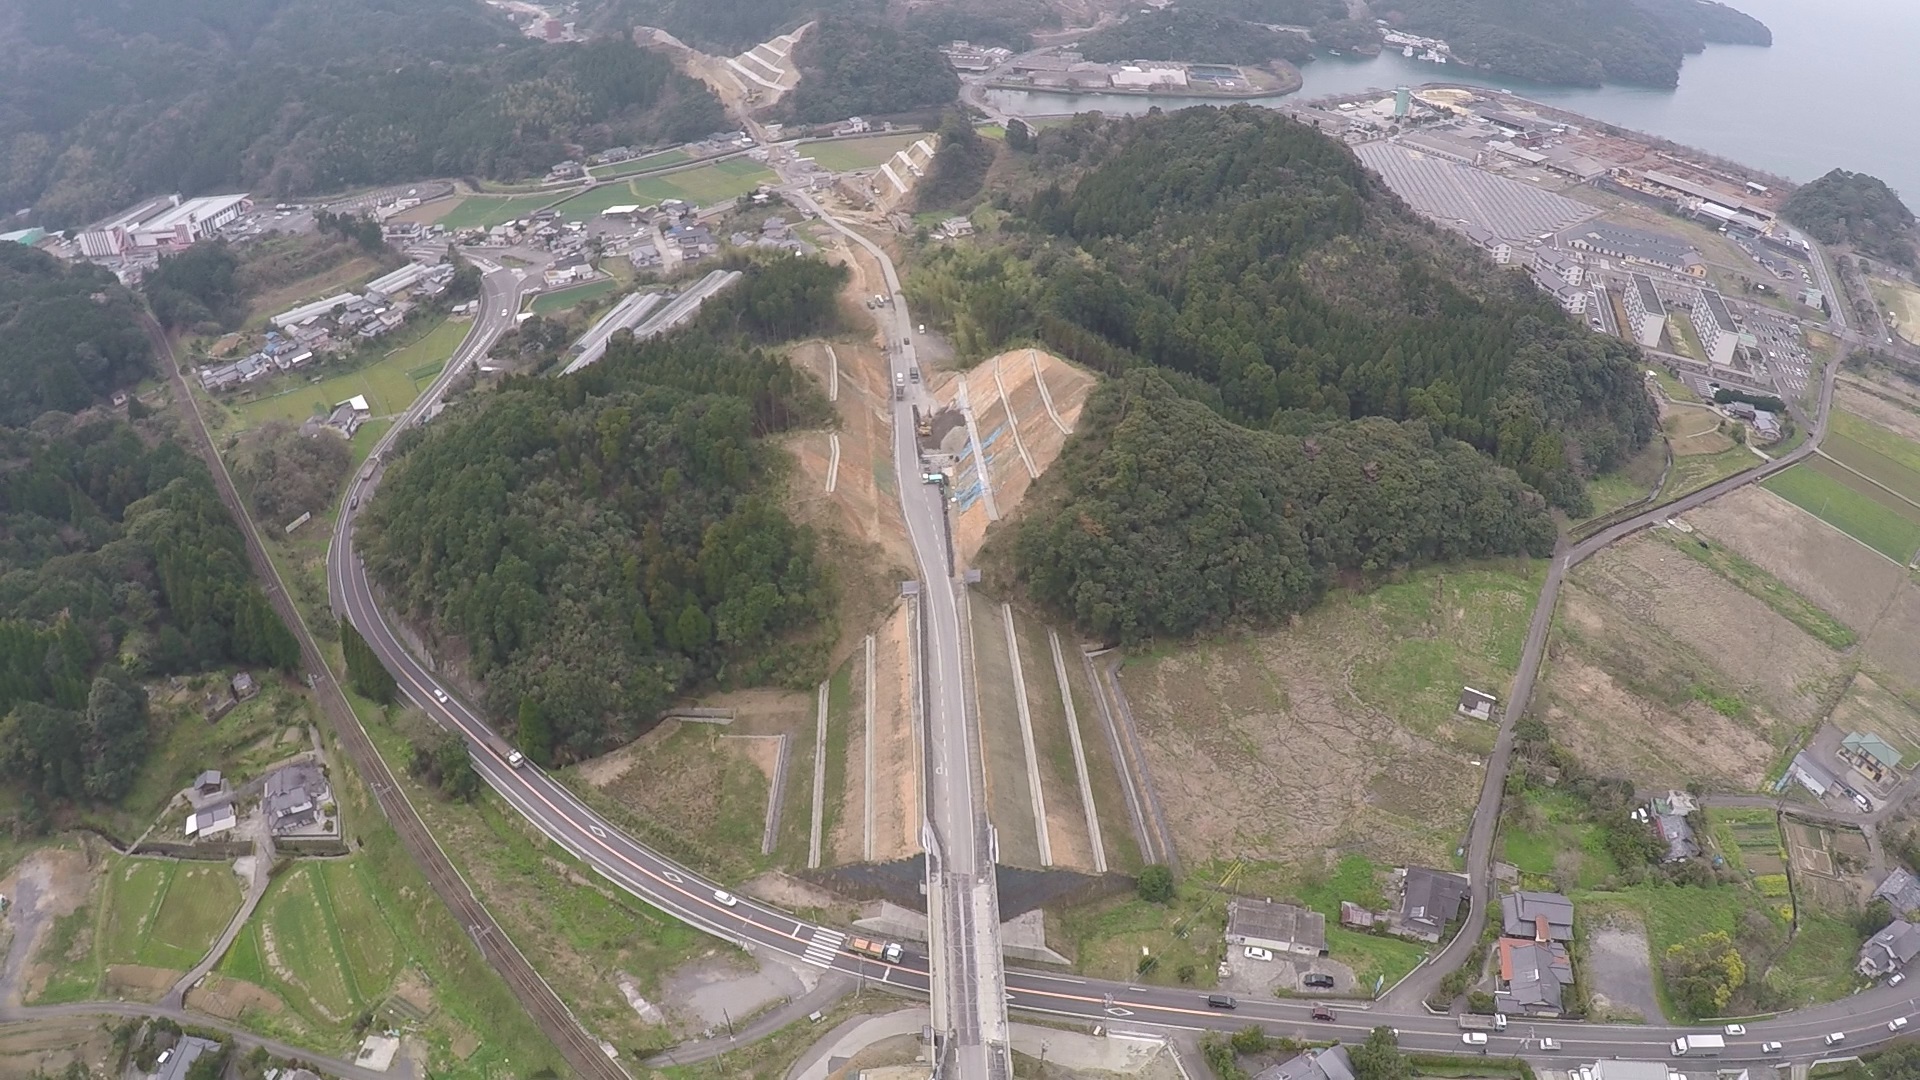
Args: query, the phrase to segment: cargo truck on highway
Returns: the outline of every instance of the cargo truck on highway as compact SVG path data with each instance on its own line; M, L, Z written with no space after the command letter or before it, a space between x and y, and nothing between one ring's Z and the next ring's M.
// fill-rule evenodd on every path
M1674 1040L1671 1047L1672 1055L1679 1056L1711 1057L1720 1055L1726 1048L1725 1038L1720 1033L1685 1035Z
M1505 1031L1509 1018L1503 1014L1483 1015L1469 1014L1459 1014L1458 1021L1461 1030L1487 1031Z
M489 730L484 734L484 741L489 749L499 756L505 759L510 766L517 769L522 767L526 760L522 752L508 744L500 735Z
M900 964L903 958L903 948L899 943L858 937L848 939L847 949L852 953L872 959L882 960L890 964Z

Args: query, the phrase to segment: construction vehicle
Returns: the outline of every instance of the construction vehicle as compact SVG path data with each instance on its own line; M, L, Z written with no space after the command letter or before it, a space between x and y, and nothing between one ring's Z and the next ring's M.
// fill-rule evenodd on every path
M1482 1015L1481 1014L1459 1014L1458 1021L1459 1027L1463 1030L1494 1031L1505 1031L1509 1019L1505 1014Z
M916 405L914 409L916 418L916 430L919 436L924 438L932 436L931 414L921 412Z
M899 943L875 939L853 937L848 940L847 949L854 954L892 964L900 964L903 958L903 948Z

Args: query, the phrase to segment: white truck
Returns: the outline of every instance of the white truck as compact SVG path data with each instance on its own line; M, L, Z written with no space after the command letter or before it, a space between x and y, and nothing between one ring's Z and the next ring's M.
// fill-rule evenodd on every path
M1458 1022L1460 1029L1468 1031L1505 1031L1509 1018L1504 1014L1483 1015L1479 1014L1464 1013L1459 1015Z
M1726 1049L1726 1042L1723 1035L1716 1033L1683 1036L1674 1040L1671 1049L1674 1056L1712 1057L1720 1055Z

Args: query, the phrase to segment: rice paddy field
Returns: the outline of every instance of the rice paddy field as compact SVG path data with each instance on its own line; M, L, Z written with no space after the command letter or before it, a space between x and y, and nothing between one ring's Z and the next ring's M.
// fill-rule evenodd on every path
M1900 565L1909 565L1920 550L1920 507L1843 463L1838 454L1852 454L1864 464L1873 464L1843 445L1832 458L1816 456L1763 482L1764 486ZM1920 475L1908 480L1894 474L1895 481L1920 485Z

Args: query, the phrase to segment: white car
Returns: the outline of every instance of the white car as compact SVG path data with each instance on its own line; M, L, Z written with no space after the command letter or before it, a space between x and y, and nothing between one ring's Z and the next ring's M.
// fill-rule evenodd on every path
M720 904L730 908L736 906L738 902L737 898L725 890L716 889L713 893L713 899Z
M1826 1045L1831 1046L1835 1045L1843 1041L1846 1036L1844 1032L1836 1032L1826 1035L1824 1038Z
M433 695L437 701L444 704L449 701L448 695L441 689L436 687L433 691Z
M1488 1037L1486 1033L1482 1032L1470 1032L1462 1034L1462 1040L1465 1045L1486 1045L1488 1042Z
M1777 1054L1782 1052L1782 1043L1775 1041L1770 1041L1762 1043L1761 1052L1764 1054Z
M1260 961L1270 961L1274 960L1274 954L1269 949L1253 946L1245 946L1244 955L1249 959Z
M1724 1029L1724 1034L1728 1036L1743 1036L1747 1033L1743 1025L1737 1024L1727 1024Z
M1887 985L1891 986L1898 985L1904 981L1904 973L1894 973L1887 981Z
M1887 1023L1887 1027L1890 1032L1898 1032L1904 1029L1908 1026L1908 1017L1899 1017Z
M500 318L509 318L511 313L509 309L501 309L500 314Z

